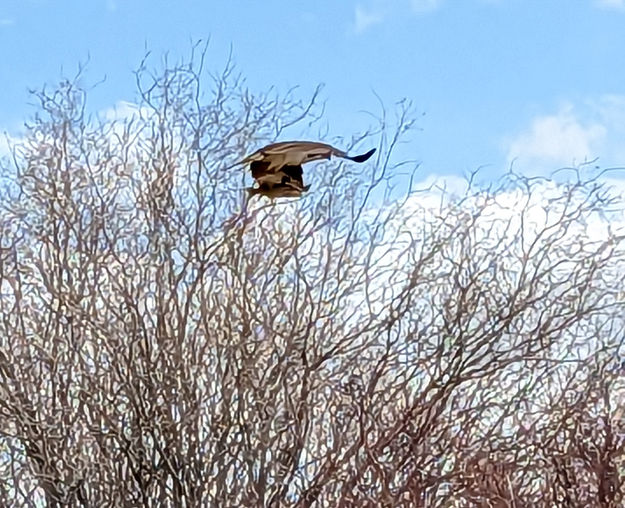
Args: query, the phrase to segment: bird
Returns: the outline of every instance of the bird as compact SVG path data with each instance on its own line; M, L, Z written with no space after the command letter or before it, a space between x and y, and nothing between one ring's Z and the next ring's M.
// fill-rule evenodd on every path
M325 143L306 141L286 141L270 144L260 149L243 159L239 164L249 164L252 175L259 187L247 189L250 196L258 194L265 195L273 199L277 197L299 197L311 187L304 185L302 164L323 159L329 159L333 156L347 159L359 163L366 162L376 151L375 147L362 155L350 156L345 152Z

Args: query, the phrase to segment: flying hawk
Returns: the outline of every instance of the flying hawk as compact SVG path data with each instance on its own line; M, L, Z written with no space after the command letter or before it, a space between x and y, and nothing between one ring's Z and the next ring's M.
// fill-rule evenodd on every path
M359 163L364 162L370 158L376 150L375 148L364 154L354 156L350 156L345 152L323 143L302 141L290 141L271 144L260 149L242 160L240 164L249 164L252 175L259 187L247 189L250 195L261 194L271 198L280 197L298 197L311 186L304 186L302 164L316 160L329 159L333 156L347 159Z

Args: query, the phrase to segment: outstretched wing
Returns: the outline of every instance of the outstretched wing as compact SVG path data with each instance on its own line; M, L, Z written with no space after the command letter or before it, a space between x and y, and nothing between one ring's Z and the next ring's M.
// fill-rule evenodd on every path
M363 154L356 156L348 156L344 157L346 158L353 161L357 163L361 163L366 161L376 152L376 148L374 148L369 151Z
M376 150L375 148L364 154L355 156L350 156L345 152L325 143L302 141L287 141L268 145L258 150L241 161L242 164L251 164L252 174L256 168L262 168L262 171L267 173L279 171L284 166L299 166L307 162L324 159L329 159L333 156L348 159L358 163L368 160Z
M256 151L241 161L241 164L246 164L253 161L275 159L286 157L298 156L304 158L308 155L313 155L329 157L333 155L344 157L345 153L338 150L332 146L324 143L318 143L314 141L282 141L278 143L272 143Z
M289 141L270 144L258 150L245 158L240 162L243 164L258 162L268 163L267 170L270 171L285 165L291 165L296 166L313 160L328 159L332 156L344 157L347 154L329 145L315 142L295 141Z

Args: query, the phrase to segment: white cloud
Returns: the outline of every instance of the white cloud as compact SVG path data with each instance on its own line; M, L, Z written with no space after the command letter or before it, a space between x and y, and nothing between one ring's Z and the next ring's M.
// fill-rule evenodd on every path
M446 0L393 0L389 1L379 0L368 0L364 5L361 3L357 4L355 8L353 26L355 33L362 33L372 26L379 24L384 21L392 15L399 15L405 12L406 9L411 9L413 13L420 14L424 14L435 10L443 6ZM625 10L625 0L592 0L597 7L608 9ZM508 0L473 0L477 3L496 5L500 5ZM453 5L452 1L449 5ZM107 0L110 2L114 0Z
M7 156L11 156L12 152L11 151L11 146L19 143L20 138L11 135L6 132L0 131L0 158Z
M100 114L108 121L120 121L129 120L149 114L149 110L146 108L142 108L134 103L122 100L118 102L112 107L103 110Z
M389 218L384 228L385 242L374 242L375 247L370 258L378 273L374 272L371 278L372 284L367 296L373 310L382 313L387 292L393 292L394 287L405 285L410 275L404 268L410 266L414 251L407 247L418 239L425 245L448 227L450 231L459 227L471 230L472 247L480 250L474 259L476 271L482 271L483 275L508 270L515 272L518 267L513 252L544 248L554 253L563 250L572 252L564 246L583 245L592 249L612 235L625 235L625 216L622 210L615 209L608 213L604 211L587 211L567 228L554 227L562 218L561 214L566 207L579 206L587 197L587 189L574 190L550 181L535 180L529 187L515 186L510 179L502 188L480 191L474 188L467 193L467 183L452 175L445 183L431 176L414 187L421 189L432 189L416 193L400 204L396 202L384 207L381 216L379 209L372 209L365 220L374 220L378 223ZM463 253L457 250L457 243L450 237L449 242L443 239L441 264ZM563 260L560 268L552 273L564 283L571 277L567 268L580 261ZM613 257L621 268L625 262L622 239L619 250ZM449 194L442 195L440 190L444 185L452 195L456 192L460 200L445 199ZM607 183L618 189L625 181L615 180ZM353 304L356 309L362 301L357 296ZM560 229L562 234L556 235L549 228Z
M609 187L614 194L619 196L625 199L625 178L620 178L616 175L612 176L604 176L601 181L604 184ZM625 219L623 222L623 227L625 227ZM622 172L620 176L624 176Z
M357 5L355 9L354 29L356 33L362 33L372 26L381 23L383 20L383 16L381 12L377 10L366 8L361 5Z
M0 137L0 158L5 156L9 154L10 152L8 144L5 136L3 135L1 136Z
M132 102L122 100L117 102L114 106L103 110L98 114L106 121L113 123L113 131L120 135L126 129L128 121L136 124L138 120L146 120L154 115L154 111L145 106L140 106ZM139 125L135 125L135 129L142 127L140 121Z
M596 0L596 4L601 7L611 9L625 9L625 0Z
M441 6L443 0L411 0L411 4L414 11L418 13L422 13L431 11Z
M566 106L555 114L536 117L529 128L516 137L510 144L508 155L509 160L521 159L525 162L531 161L545 163L553 165L568 165L582 162L597 157L597 147L605 139L606 133L605 127L596 123L582 123L576 116L571 106Z
M97 116L107 123L111 129L109 135L113 134L110 138L111 143L118 143L118 138L114 135L122 136L130 121L134 122L134 128L131 132L132 135L139 133L144 124L136 121L140 119L146 120L154 113L146 107L141 107L134 103L126 101L119 101L113 106L97 112ZM0 127L0 158L9 157L13 156L12 147L18 146L26 140L17 128L5 128L3 131Z
M613 165L625 165L625 148L622 142L625 137L625 96L613 95L606 95L596 99L586 100L576 104L566 103L555 113L536 116L526 128L505 143L508 161L521 169L539 170L553 170L563 166L577 165L598 158L600 166Z
M366 3L358 3L355 8L354 15L353 28L356 33L361 33L373 26L381 23L389 18L404 15L406 11L418 14L423 14L434 10L441 6L444 0L403 0L392 2L381 0L366 0Z

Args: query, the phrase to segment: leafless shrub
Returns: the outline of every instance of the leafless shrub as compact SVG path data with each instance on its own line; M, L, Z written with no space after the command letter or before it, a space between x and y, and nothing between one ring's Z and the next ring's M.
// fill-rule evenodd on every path
M154 72L144 62L136 75L140 101L127 115L95 119L85 113L86 94L75 79L36 94L40 106L11 162L4 165L0 263L0 434L0 482L3 505L25 505L44 500L47 506L621 506L623 493L623 302L624 247L610 194L593 180L562 185L509 175L493 190L470 187L458 197L415 188L391 156L411 120L409 105L401 103L394 123L383 116L378 129L351 140L378 139L380 156L366 171L330 162L311 172L315 190L297 202L244 201L244 172L232 165L245 154L292 125L314 119L316 95L307 104L288 96L250 94L230 64L204 88L203 55Z

